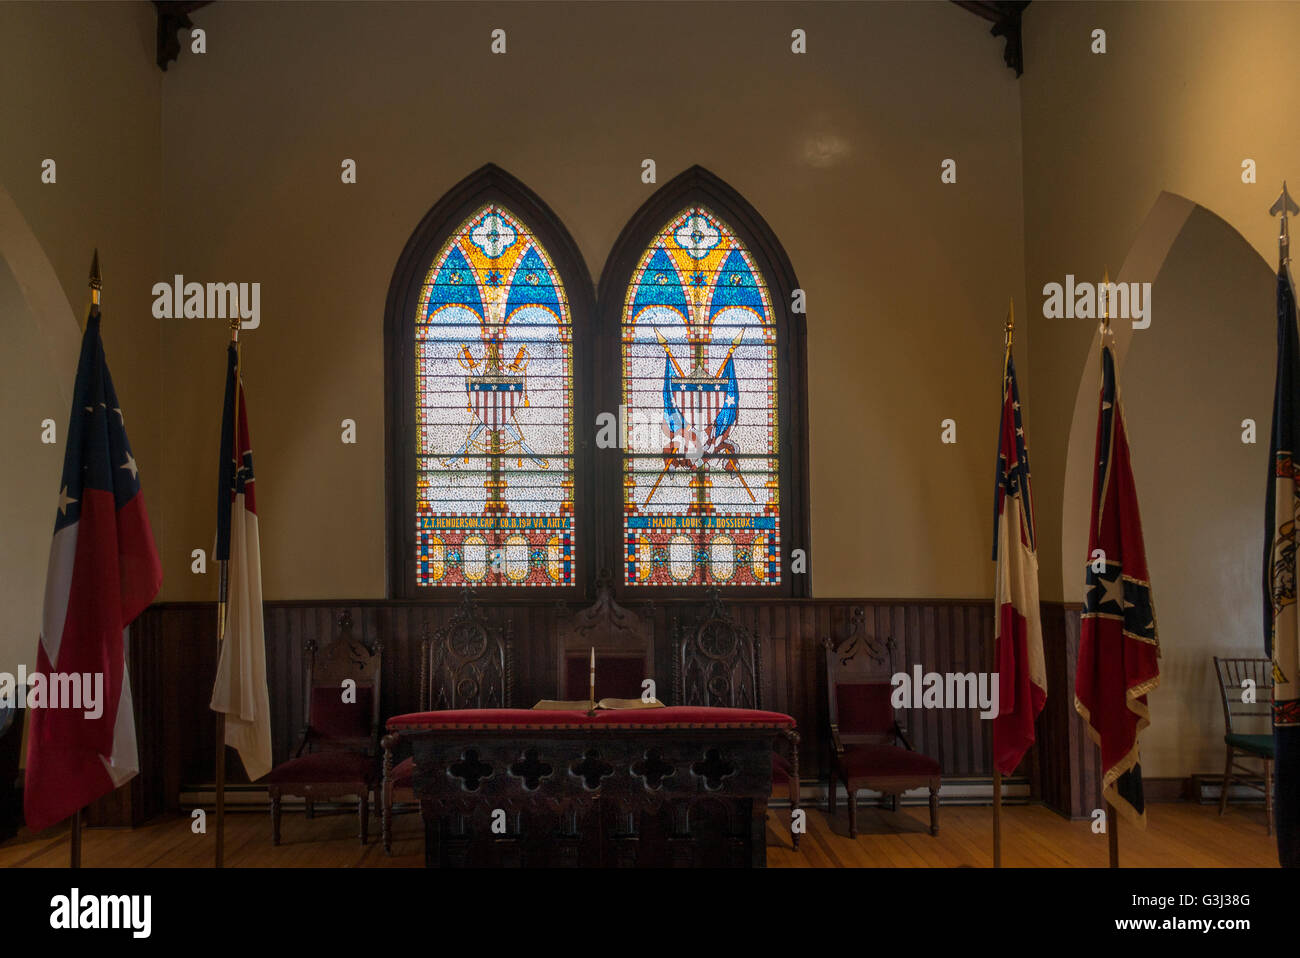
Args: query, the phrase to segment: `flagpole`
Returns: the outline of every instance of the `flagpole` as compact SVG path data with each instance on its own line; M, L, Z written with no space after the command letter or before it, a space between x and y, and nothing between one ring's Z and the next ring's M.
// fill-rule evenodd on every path
M1119 822L1115 807L1108 801L1106 806L1109 853L1109 868L1119 868Z
M1002 811L1002 776L996 765L996 754L994 754L993 793L993 868L1000 868L1002 863L1001 825ZM1010 298L1005 330L1005 347L1002 392L1001 400L1005 405L1008 386L1007 375L1009 369L1014 329L1014 299ZM995 582L995 619L999 614L999 598L996 593L997 587ZM995 620L994 661L997 662L997 641Z
M225 737L226 717L223 711L216 712L215 773L215 854L214 867L220 869L224 867L224 829L226 750ZM231 342L236 346L236 357L233 422L232 427L232 453L238 462L240 458L239 443L239 403L241 368L241 355L238 338L240 320L235 316L230 322ZM229 589L229 559L220 559L217 640L219 661L225 629Z

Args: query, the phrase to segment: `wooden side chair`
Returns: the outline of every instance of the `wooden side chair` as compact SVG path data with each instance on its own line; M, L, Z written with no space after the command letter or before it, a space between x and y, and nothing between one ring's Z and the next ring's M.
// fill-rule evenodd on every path
M280 845L282 795L302 796L306 802L306 818L313 818L315 801L357 796L361 844L367 843L371 792L379 786L378 762L382 645L368 646L352 637L352 618L347 611L338 616L339 636L322 651L314 639L307 641L307 687L305 724L293 758L273 768L266 778L271 805L273 845ZM356 689L345 685L345 680L353 680Z
M1237 756L1262 761L1264 799L1267 834L1273 835L1273 798L1272 777L1274 754L1274 742L1271 726L1271 713L1273 682L1272 663L1269 658L1215 657L1214 661L1224 714L1226 755L1224 778L1220 801L1219 815L1226 813L1230 787L1235 782L1260 790L1256 770L1237 762ZM1243 702L1243 684L1247 679L1255 683L1254 703Z
M826 658L831 741L828 813L835 814L837 784L843 782L848 796L850 837L857 838L857 791L867 788L891 797L893 809L897 809L899 795L914 788L929 787L930 835L938 834L938 796L941 783L941 767L935 759L915 751L898 725L891 700L893 638L881 642L865 635L864 616L856 610L851 636L838 644L828 638L823 640Z
M590 654L594 647L596 659L596 698L641 698L644 679L654 679L656 658L653 621L648 614L643 618L614 602L611 578L603 572L597 583L597 597L593 605L557 622L553 636L555 653L557 698L571 701L588 699Z
M422 631L419 711L477 708L510 708L513 703L513 670L510 621L502 628L492 628L476 604L471 590L464 589L456 612L445 625L434 632L426 618ZM386 736L383 742L382 835L385 852L391 855L394 803L414 804L416 800L413 784L414 762L409 756L395 765L391 739Z
M708 606L698 621L686 627L674 619L673 704L687 706L762 709L759 639L745 627L736 622L717 589L708 591ZM798 732L792 729L787 732L788 755L772 751L772 783L786 785L792 810L799 809ZM792 834L793 849L798 850L799 834Z

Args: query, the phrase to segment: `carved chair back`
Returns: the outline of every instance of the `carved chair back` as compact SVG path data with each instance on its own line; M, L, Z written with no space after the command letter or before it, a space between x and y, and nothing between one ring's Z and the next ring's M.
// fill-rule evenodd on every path
M893 671L894 640L890 636L882 640L866 634L864 609L856 608L849 637L838 643L828 638L822 641L825 649L830 723L833 737L843 744L890 744L895 740L897 725L891 698L893 689L890 681Z
M513 705L513 670L511 624L508 618L503 628L490 626L476 603L471 590L465 589L456 611L448 622L434 631L427 619L423 628L420 687L420 709L425 710L480 708L507 708Z
M606 575L598 582L598 595L593 605L557 622L554 643L557 667L556 682L559 697L566 700L584 700L588 697L590 652L594 647L596 658L596 697L640 698L644 679L654 679L655 652L653 618L642 618L614 601L611 582Z
M761 709L760 665L760 649L758 639L745 627L736 622L716 588L708 593L706 609L696 621L685 627L674 620L673 705Z
M307 642L307 688L304 744L309 744L313 752L336 749L377 753L380 727L380 701L382 666L382 645L376 643L372 648L353 636L351 614L345 610L337 616L338 634L323 650L314 638Z

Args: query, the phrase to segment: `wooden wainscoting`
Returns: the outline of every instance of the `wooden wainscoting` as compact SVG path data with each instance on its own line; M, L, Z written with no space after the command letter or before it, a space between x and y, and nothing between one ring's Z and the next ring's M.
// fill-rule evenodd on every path
M761 642L762 706L795 716L801 736L800 768L805 779L827 780L826 683L821 639L828 635L840 640L849 634L852 609L865 609L867 632L881 638L892 635L897 645L894 669L907 670L919 662L927 672L982 672L992 664L992 612L989 600L737 600L728 603L738 621L752 629ZM95 809L96 823L134 824L163 809L177 809L182 786L204 788L214 781L214 721L208 706L216 659L214 603L165 603L150 607L131 631L131 667L140 740L142 775ZM419 650L425 629L434 630L452 615L457 597L449 594L445 601L364 600L267 602L265 622L275 761L284 761L296 743L303 719L304 643L308 639L331 640L339 613L350 611L354 637L384 644L383 715L413 711L418 704ZM1042 608L1049 679L1048 706L1039 722L1039 741L1018 772L1029 779L1031 796L1064 815L1079 818L1096 806L1096 754L1073 710L1073 674L1078 642L1078 611L1050 602ZM526 707L538 699L556 697L550 636L557 617L577 611L583 605L480 599L492 624L510 622L513 643L515 703ZM920 710L907 710L902 719L914 746L939 760L946 778L990 778L991 723L979 719L977 710ZM655 623L657 693L671 704L671 628L674 620L690 621L703 609L700 601L627 603ZM227 751L227 776L232 785L247 781L235 753Z

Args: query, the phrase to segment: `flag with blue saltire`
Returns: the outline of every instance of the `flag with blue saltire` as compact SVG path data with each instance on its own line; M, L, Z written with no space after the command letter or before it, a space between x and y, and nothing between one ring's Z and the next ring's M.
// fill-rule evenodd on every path
M1128 820L1145 827L1145 807L1139 750L1139 733L1150 724L1147 694L1159 684L1159 649L1155 615L1125 421L1112 348L1103 340L1102 381L1095 451L1084 607L1077 667L1075 706L1101 751L1103 798Z
M992 729L995 768L1004 775L1011 775L1035 740L1035 721L1046 701L1047 684L1040 615L1034 514L1028 455L1014 362L1008 349L1004 377L997 466L994 542L995 576L995 650L998 673L998 711Z
M260 560L260 540L252 456L237 345L231 344L228 351L228 367L219 462L217 560L227 562L227 595L219 661L210 707L225 714L225 744L237 749L250 780L255 782L273 767L266 667Z

